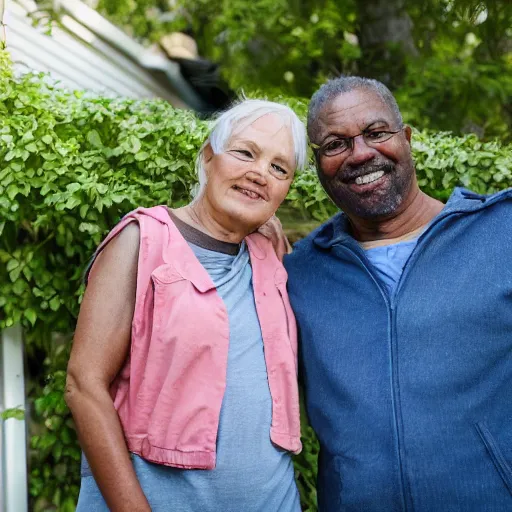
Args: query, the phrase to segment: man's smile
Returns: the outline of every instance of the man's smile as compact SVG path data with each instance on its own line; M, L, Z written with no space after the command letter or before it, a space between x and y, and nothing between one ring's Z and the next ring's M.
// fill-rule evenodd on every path
M355 179L355 184L360 185L367 184L375 181L384 176L385 172L383 171L377 171L375 172L371 172L362 176L360 176Z
M355 183L360 185L371 182L380 178L385 174L388 174L395 170L395 166L391 163L387 162L378 163L372 162L367 163L356 167L348 167L343 170L338 170L338 179L347 184Z

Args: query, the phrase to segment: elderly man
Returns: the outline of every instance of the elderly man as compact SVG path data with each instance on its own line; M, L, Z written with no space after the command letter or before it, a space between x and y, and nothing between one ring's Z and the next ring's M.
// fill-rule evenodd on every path
M395 99L382 83L356 77L343 77L326 83L311 99L307 128L314 147L320 181L341 212L297 244L293 253L285 258L289 279L289 290L301 337L301 356L308 416L320 442L318 499L320 512L361 511L469 512L512 511L512 216L512 189L490 197L457 188L445 206L419 190L410 148L411 129L403 124Z

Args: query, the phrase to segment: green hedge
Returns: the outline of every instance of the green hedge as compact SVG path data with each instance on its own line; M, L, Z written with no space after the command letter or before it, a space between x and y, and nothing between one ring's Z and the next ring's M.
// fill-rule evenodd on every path
M189 112L176 110L165 102L99 98L82 93L69 93L53 88L44 75L12 76L7 52L0 51L0 272L0 329L21 322L25 327L28 362L31 441L30 482L31 510L73 511L79 483L79 451L73 426L62 396L71 337L83 289L82 276L86 264L100 240L123 214L138 206L148 206L160 203L178 206L188 202L190 188L195 179L193 162L196 151L207 133L208 125ZM491 192L507 186L511 182L512 148L494 143L481 143L476 138L415 132L413 145L420 183L426 192L442 199L459 183L481 192ZM311 226L335 212L318 183L314 170L310 168L297 177L283 210L287 224ZM296 460L303 502L307 510L316 510L315 476L318 447L311 429L304 426L304 451ZM307 104L300 100L287 100L302 116Z

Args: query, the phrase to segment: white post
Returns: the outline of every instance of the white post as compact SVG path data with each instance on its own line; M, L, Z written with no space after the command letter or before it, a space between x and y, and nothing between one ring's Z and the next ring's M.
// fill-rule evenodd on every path
M2 49L6 42L6 35L4 22L4 18L5 6L6 0L0 0L0 49L1 47Z
M2 512L28 512L26 423L24 419L10 418L1 422L0 458L1 456L0 483L0 503ZM13 408L25 408L24 363L24 355L22 329L19 325L4 330L1 334L0 341L0 411Z

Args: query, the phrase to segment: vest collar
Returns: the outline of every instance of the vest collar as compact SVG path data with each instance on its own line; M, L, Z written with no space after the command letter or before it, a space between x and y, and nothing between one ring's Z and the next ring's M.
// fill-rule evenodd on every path
M163 258L166 264L172 265L179 275L192 283L197 290L203 293L215 288L213 281L206 270L201 264L186 241L181 234L170 217L166 206L161 205L153 208L139 208L132 213L145 214L166 225L168 230L168 239L165 245L167 249L164 252ZM267 254L267 248L269 241L262 235L258 233L253 233L245 238L250 254L260 260L266 259ZM168 248L171 242L173 247L172 254L179 257L169 257L170 252Z

